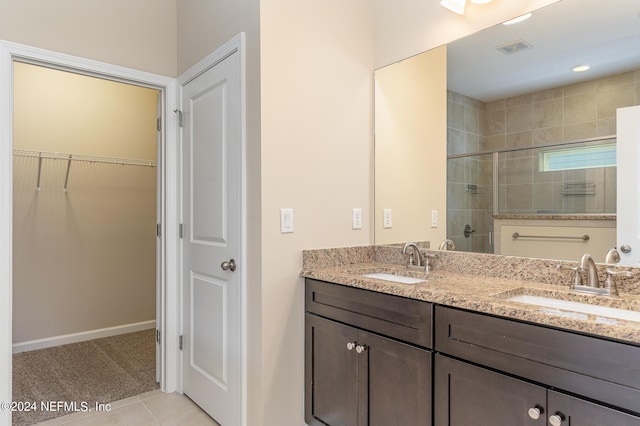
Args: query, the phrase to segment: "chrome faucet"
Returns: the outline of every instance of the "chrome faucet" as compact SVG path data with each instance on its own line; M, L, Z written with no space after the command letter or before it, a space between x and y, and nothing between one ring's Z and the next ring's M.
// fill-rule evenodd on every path
M618 264L621 260L620 254L618 251L615 247L612 247L607 253L605 257L605 263L609 265Z
M584 253L581 258L579 267L581 272L587 272L587 278L586 285L589 287L599 288L600 287L597 270L595 263L591 255L587 253Z
M450 239L446 239L440 244L439 249L440 250L455 250L455 246L454 242Z
M614 278L618 276L627 277L633 276L633 273L629 271L615 271L609 268L606 269L606 278L602 286L600 285L597 268L595 262L590 254L584 253L581 258L579 264L576 268L561 264L557 265L557 269L562 270L572 270L575 274L570 289L580 292L599 295L616 297L619 295ZM616 249L612 248L607 254L605 261L608 266L612 267L619 262L619 255ZM581 274L586 272L586 284L583 285L583 278ZM616 254L618 254L618 259L616 259Z
M409 258L408 260L407 267L412 266L422 266L422 259L421 254L418 247L416 243L410 242L412 243L406 243L403 248L402 254L409 254ZM408 248L412 248L412 252L408 253L407 250Z

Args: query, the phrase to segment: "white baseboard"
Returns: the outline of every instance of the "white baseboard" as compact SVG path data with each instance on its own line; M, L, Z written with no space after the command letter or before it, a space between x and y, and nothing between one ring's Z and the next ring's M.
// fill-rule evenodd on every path
M70 334L23 342L15 343L12 346L12 353L17 353L29 351L84 341L100 338L130 333L150 329L156 328L156 319L147 321L93 330Z

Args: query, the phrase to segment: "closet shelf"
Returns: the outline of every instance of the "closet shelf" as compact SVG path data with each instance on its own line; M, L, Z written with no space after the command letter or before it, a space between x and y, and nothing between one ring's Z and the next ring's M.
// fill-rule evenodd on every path
M13 155L16 157L23 157L38 158L37 186L36 190L40 191L40 183L42 164L43 159L63 160L67 162L67 167L64 185L64 192L68 192L68 181L71 164L74 161L78 161L94 163L101 163L138 166L156 167L156 161L136 159L112 157L92 156L79 154L26 150L14 150Z
M31 157L47 159L54 159L100 163L104 163L128 165L156 167L156 161L150 160L97 156L91 156L79 154L65 153L26 150L14 150L14 156L23 157Z

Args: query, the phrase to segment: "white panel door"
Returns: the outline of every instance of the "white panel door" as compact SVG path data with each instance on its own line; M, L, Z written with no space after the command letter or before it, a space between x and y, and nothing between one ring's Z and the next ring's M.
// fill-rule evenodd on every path
M241 129L239 52L235 52L183 86L182 96L183 118L183 310L183 391L223 426L241 425L241 306L240 269L233 266L240 264L241 182Z
M621 257L621 264L631 266L640 266L640 141L640 106L617 109L617 247Z

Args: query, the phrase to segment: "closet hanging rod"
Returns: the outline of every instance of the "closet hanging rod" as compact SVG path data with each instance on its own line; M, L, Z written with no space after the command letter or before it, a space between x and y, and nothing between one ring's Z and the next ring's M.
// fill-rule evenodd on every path
M152 160L148 160L125 158L111 157L93 156L77 154L52 152L28 150L22 150L16 149L13 153L14 156L19 157L39 158L40 163L44 159L57 159L69 161L79 161L95 163L101 163L139 166L156 167L156 161Z

